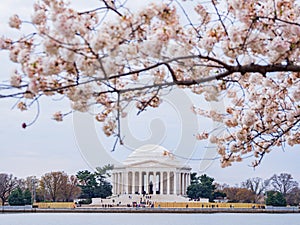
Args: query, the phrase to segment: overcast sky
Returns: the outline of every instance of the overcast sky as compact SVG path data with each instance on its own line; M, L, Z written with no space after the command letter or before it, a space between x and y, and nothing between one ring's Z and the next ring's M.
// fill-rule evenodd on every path
M212 106L205 103L199 98L191 98L183 92L179 91L165 97L163 105L157 110L150 110L137 117L134 109L130 107L128 119L122 121L126 147L118 148L112 153L111 150L114 140L106 138L101 132L101 125L95 123L91 116L87 114L83 115L79 113L68 117L61 123L52 120L51 115L58 110L68 111L69 103L65 100L43 98L40 103L41 113L36 123L27 129L22 129L20 124L31 122L35 116L35 105L30 112L22 113L16 109L12 109L15 103L12 99L0 99L0 172L11 173L18 177L24 177L32 175L40 176L46 172L55 171L64 171L70 174L74 174L78 171L87 169L91 170L96 166L102 166L108 163L118 163L125 159L127 155L139 145L147 144L160 144L180 157L193 159L188 162L196 172L206 173L210 176L214 177L217 182L235 185L248 178L255 177L269 178L275 173L287 172L292 174L296 180L300 183L299 162L299 147L289 148L285 150L274 150L264 159L262 165L255 170L248 166L250 162L235 164L229 168L221 169L218 160L201 161L200 158L212 158L216 156L215 151L206 143L198 143L193 136L199 127L209 129L215 125L210 122L196 119L190 111L191 102L206 107L222 107L222 105ZM0 3L0 36L10 33L7 23L10 15L17 13L28 19L31 11L32 0L11 0ZM15 65L7 60L7 54L0 51L0 60L1 66L0 81L7 80ZM85 1L71 1L74 5L88 8ZM100 1L92 0L89 4L96 3Z

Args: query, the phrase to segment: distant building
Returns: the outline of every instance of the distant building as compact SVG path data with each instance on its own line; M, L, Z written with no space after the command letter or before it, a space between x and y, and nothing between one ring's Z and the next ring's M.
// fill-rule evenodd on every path
M116 195L124 195L122 194L131 195L135 194L158 195L177 195L182 196L186 195L186 191L191 181L190 176L191 168L187 165L179 161L173 154L163 147L156 145L145 145L133 151L123 163L123 165L114 168L112 172L113 194Z
M225 197L218 197L212 201L215 201L213 202L220 203L227 203L228 201L229 200Z

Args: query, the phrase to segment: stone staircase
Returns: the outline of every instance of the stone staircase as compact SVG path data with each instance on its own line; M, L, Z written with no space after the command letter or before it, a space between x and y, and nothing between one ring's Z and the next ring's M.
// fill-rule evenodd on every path
M104 199L98 198L93 198L92 201L91 205L96 206L109 207L114 206L112 207L118 206L122 207L127 206L132 206L133 202L136 202L137 204L144 203L147 205L150 205L155 202L188 202L189 200L188 198L178 195L144 195L134 194L132 195L128 194L125 194L117 196L112 196L108 198Z

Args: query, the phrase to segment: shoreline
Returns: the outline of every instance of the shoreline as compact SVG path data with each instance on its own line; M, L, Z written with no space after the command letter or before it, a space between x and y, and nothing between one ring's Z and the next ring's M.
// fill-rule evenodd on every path
M283 209L239 209L233 208L229 209L225 208L70 208L52 208L48 209L36 208L15 208L17 209L1 207L0 210L0 214L11 213L175 213L179 214L182 213L187 214L191 213L196 214L201 213L205 214L222 213L247 213L254 214L258 213L273 214L283 214L300 213L300 209L291 208Z

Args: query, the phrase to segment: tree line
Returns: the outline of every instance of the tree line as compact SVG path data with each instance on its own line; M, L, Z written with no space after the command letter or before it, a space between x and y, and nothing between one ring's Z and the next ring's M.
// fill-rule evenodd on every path
M225 201L243 203L264 203L268 205L276 206L299 205L300 201L300 192L299 183L293 179L292 175L287 173L275 174L271 177L265 180L259 177L251 178L244 181L239 185L234 186L230 186L227 184L221 184L214 182L214 178L210 177L205 174L199 176L195 173L191 173L191 185L187 189L187 194L189 198L196 200L200 200L200 198L207 198L211 201Z
M0 173L0 201L2 205L8 204L11 205L28 205L34 202L55 202L59 201L64 202L72 201L79 198L80 203L91 203L91 199L96 197L105 198L112 195L112 185L108 180L110 173L114 166L110 165L106 165L102 167L98 167L93 173L87 170L79 171L74 175L69 175L62 171L52 172L46 173L38 179L34 176L30 176L23 179L19 179L11 174ZM264 203L275 206L299 205L300 201L300 192L299 183L295 181L291 174L286 173L276 174L265 180L259 177L251 178L244 181L239 185L231 186L227 184L222 184L215 182L215 179L205 174L197 176L197 173L191 173L191 184L187 189L187 196L194 200L200 200L200 198L207 198L211 201L223 201L245 203Z
M12 205L29 205L36 201L37 202L67 202L72 201L75 199L84 199L84 202L89 203L91 202L91 198L98 197L104 198L108 196L112 195L112 185L106 180L110 176L109 172L114 167L110 165L106 165L103 167L99 167L93 172L86 170L82 171L78 171L76 175L69 175L63 171L59 171L46 173L39 178L32 176L20 179L12 175L13 174L0 173L0 203L3 205L7 204Z

